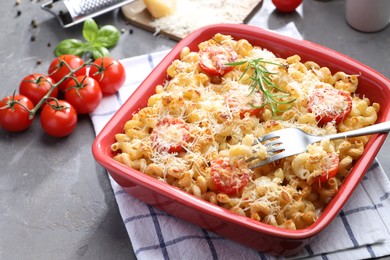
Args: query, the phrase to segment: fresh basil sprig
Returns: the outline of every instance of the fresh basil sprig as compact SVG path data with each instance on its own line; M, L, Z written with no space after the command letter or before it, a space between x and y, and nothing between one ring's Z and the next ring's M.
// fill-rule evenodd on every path
M97 23L92 19L88 19L84 21L82 34L86 42L76 39L66 39L62 41L55 47L54 52L55 55L58 56L65 54L71 54L79 56L86 55L91 55L94 60L101 57L109 57L109 50L107 49L114 47L117 43L120 37L120 32L115 26L109 25L102 26L99 30Z

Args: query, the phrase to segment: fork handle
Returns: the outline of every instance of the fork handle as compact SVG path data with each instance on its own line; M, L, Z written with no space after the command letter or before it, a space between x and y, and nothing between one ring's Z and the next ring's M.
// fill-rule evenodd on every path
M390 130L390 121L386 121L381 123L376 124L366 127L358 129L340 133L327 135L322 137L325 137L331 139L329 140L351 137L355 137L365 135L380 133L388 133Z

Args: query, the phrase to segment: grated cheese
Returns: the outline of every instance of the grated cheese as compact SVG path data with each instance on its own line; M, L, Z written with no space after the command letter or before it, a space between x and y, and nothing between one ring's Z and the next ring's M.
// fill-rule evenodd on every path
M173 14L156 19L150 24L156 28L156 34L162 31L174 32L175 34L183 37L195 30L208 25L222 23L243 23L243 22L247 15L248 10L251 10L257 1L249 0L245 1L227 0L223 1L197 0L179 0L177 3L176 10Z

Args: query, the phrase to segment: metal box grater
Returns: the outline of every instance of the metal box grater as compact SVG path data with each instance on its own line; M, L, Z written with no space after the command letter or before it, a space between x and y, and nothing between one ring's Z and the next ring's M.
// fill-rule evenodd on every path
M56 17L57 17L62 27L66 28L82 22L88 18L91 18L97 16L115 9L132 2L136 0L51 0L44 3L41 7L45 10L51 13Z

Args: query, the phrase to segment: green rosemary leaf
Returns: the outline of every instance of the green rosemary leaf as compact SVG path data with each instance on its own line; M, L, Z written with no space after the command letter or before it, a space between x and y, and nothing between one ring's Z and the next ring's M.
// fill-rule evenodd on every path
M243 61L239 61L227 63L224 65L233 66L237 66L242 65L248 62L247 60L241 60Z
M250 69L253 70L253 74L248 76L251 81L249 85L250 90L249 95L257 91L261 91L263 94L263 102L262 106L269 105L273 114L276 115L280 112L288 111L293 106L293 102L297 99L292 98L290 94L282 89L280 89L278 85L273 82L271 75L277 75L277 72L270 71L266 68L265 64L269 64L277 66L284 67L284 65L278 63L267 61L262 58L255 59L247 59L231 63L227 63L227 65L232 66L237 66L247 64L242 74L239 79L240 80L247 74ZM292 104L286 109L278 110L278 105L285 105L287 104Z

